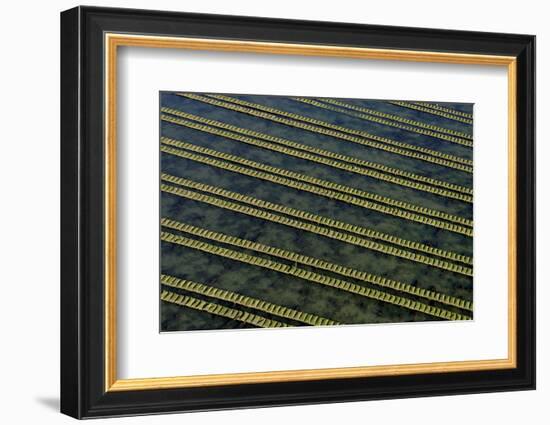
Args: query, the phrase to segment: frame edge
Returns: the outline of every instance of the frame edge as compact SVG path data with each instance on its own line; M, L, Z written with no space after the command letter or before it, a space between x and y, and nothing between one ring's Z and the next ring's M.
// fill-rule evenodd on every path
M536 390L536 213L536 35L525 36L525 43L517 58L518 63L517 74L518 82L517 115L517 136L518 142L522 142L523 146L518 145L518 173L517 177L518 191L518 213L517 218L518 240L518 264L518 278L525 287L523 292L519 291L518 304L523 314L517 325L522 328L518 333L522 338L517 341L518 355L521 359L523 378L522 389L529 390Z
M79 176L81 171L79 165L80 123L80 72L81 68L80 57L80 8L78 7L60 13L60 42L61 50L60 67L61 71L60 94L60 146L61 236L61 266L60 301L61 305L60 322L61 333L60 344L60 412L75 418L82 418L82 383L80 371L81 367L80 322L80 273L79 268L80 244L79 229L80 199Z

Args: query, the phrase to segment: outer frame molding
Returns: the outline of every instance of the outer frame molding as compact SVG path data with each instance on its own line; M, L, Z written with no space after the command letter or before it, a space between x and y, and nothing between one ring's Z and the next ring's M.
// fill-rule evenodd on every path
M79 7L62 13L61 32L62 193L61 382L61 411L77 418L262 406L313 403L528 389L535 388L535 332L534 143L534 36L389 27L116 9ZM511 275L510 290L509 357L505 360L318 370L133 380L116 380L115 284L116 242L112 236L115 223L115 133L116 48L121 45L135 45L294 54L322 55L435 62L478 63L508 66L510 110L510 206L509 215L511 222L509 261Z

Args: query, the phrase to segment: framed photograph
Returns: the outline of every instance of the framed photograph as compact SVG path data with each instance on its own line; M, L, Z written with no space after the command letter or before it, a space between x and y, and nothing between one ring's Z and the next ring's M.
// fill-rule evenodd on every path
M61 363L61 412L80 418L533 389L535 385L535 36L86 7L78 7L61 13L61 192L62 196Z

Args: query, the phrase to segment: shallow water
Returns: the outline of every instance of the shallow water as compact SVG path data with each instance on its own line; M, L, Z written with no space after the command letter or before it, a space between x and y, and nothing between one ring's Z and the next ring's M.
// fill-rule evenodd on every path
M472 300L473 289L471 277L361 247L276 223L167 193L161 191L161 216L176 221L313 257L466 300ZM322 285L267 269L167 242L161 242L161 272L165 274L198 282L348 324L440 320L433 316ZM162 152L161 165L162 172L375 230L463 255L472 256L472 238L448 231L237 173L224 170ZM472 219L472 204L420 191L261 148L161 120L161 135L295 172L465 218ZM161 107L167 107L311 146L397 168L458 185L472 188L472 174L429 163L289 126L165 92L161 94ZM461 145L320 108L285 97L246 95L237 98L413 145L471 159L472 149ZM161 329L165 331L204 329L230 329L251 327L246 323L163 301L161 311ZM456 121L374 100L342 100L342 101L438 126L471 134L471 126ZM205 296L163 286L164 289L294 325L301 323ZM287 260L162 228L167 231L205 241L215 245L288 264ZM371 285L327 271L296 265L301 268L377 289ZM471 113L474 105L464 104L447 104L443 106ZM426 304L441 306L425 299ZM465 313L452 307L444 308ZM392 294L404 295L387 289ZM422 299L405 295L414 300Z

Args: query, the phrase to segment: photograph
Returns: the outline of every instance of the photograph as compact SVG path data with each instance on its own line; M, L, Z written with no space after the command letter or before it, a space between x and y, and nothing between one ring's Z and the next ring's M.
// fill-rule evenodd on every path
M292 14L277 17L177 11L78 6L62 11L60 26L61 175L60 412L77 419L472 394L535 389L536 356L535 275L535 35L498 28L486 19L476 28L439 22L388 22L363 19L338 22L336 14L311 21ZM459 10L468 23L478 15L466 8Z
M2 378L4 390L1 424L68 425L97 418L96 425L336 425L354 418L377 425L549 424L550 370L544 359L550 358L550 266L550 201L543 195L550 185L550 124L550 105L541 94L550 89L550 24L541 1L528 0L514 3L466 0L444 7L440 1L338 2L219 0L184 1L106 0L85 5L65 0L46 2L6 2L3 10L3 99L2 188Z
M473 297L473 186L474 104L457 103L202 93L173 91L160 93L160 263L160 330L171 331L349 325L474 319Z

